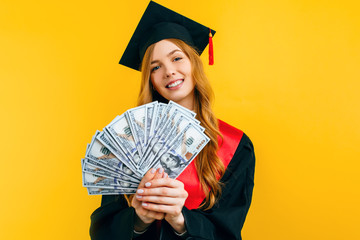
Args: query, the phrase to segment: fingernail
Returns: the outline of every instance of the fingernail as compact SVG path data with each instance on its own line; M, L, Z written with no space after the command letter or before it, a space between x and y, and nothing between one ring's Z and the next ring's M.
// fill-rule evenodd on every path
M142 198L142 196L138 195L135 196L138 198Z
M156 171L156 169L152 168L151 171L151 172L153 175Z
M163 178L167 178L168 176L168 174L166 172L163 177Z
M150 184L152 183L149 182L145 183L145 185L146 187L150 187L152 185Z
M139 189L138 188L137 193L143 193L145 191L143 189Z
M142 203L142 206L148 206L148 204L146 203Z
M163 173L164 169L163 168L159 168L159 172L160 174Z

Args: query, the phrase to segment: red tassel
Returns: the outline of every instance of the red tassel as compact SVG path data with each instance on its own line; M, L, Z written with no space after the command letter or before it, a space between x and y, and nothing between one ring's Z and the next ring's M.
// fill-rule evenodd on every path
M213 65L214 63L214 59L213 46L212 35L210 27L209 29L209 65Z

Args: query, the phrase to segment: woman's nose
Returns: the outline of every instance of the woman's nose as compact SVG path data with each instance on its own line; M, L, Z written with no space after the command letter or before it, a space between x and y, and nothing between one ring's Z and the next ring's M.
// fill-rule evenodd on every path
M172 64L165 66L165 74L166 78L168 78L175 74L175 70L173 66L170 65Z

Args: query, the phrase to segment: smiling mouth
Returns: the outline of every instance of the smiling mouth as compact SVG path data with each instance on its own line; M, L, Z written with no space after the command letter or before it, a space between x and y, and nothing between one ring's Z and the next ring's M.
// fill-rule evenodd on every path
M182 84L184 80L182 79L177 80L176 81L169 83L171 84L166 85L166 88L172 88L177 86L181 84L181 82Z

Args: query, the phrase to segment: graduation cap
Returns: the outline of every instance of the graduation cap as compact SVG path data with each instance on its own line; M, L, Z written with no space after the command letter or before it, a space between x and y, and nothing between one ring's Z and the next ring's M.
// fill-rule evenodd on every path
M119 64L121 64L136 70L139 70L144 55L148 47L153 44L164 39L174 38L179 39L191 46L201 55L201 54L209 42L210 43L209 50L209 64L213 65L212 41L212 37L215 33L215 31L171 10L152 1L150 1L131 39L120 60Z

